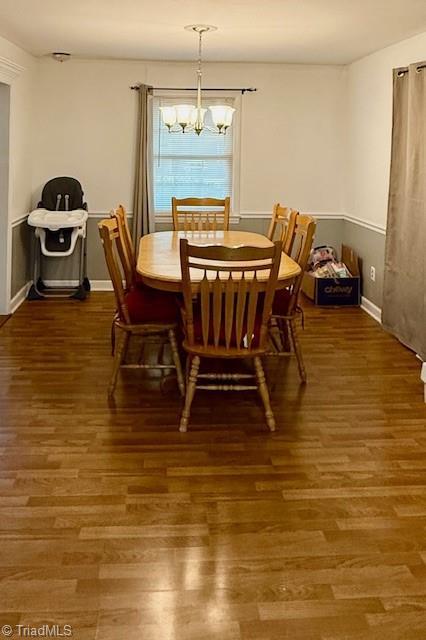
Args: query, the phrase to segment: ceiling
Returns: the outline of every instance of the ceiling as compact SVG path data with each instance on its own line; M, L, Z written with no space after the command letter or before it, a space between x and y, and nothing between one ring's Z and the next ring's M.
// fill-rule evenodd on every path
M214 61L244 61L332 64L345 64L386 46L426 30L426 0L149 0L0 0L0 35L39 57L53 51L66 51L81 57L165 60L193 60L196 53L196 35L183 30L185 24L200 23L212 24L219 27L218 31L205 36L203 59Z

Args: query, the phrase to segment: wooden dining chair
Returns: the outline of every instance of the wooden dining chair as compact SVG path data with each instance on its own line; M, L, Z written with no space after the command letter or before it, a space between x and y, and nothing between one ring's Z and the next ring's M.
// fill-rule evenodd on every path
M267 425L272 432L276 429L261 359L267 350L268 338L268 326L280 263L282 246L280 241L267 248L252 247L198 246L190 245L187 239L180 239L180 247L182 282L184 306L182 311L185 337L182 347L188 352L186 396L179 429L182 433L187 430L191 406L196 389L213 390L258 390L263 401ZM199 373L200 362L202 358L210 359L253 358L255 374L243 373ZM196 286L193 279L201 272L202 277ZM254 378L257 384L248 384ZM241 378L245 383L237 383ZM206 381L198 385L198 380Z
M299 215L298 211L289 207L286 207L276 203L273 208L272 216L267 236L272 242L277 237L283 244L283 251L289 255L291 254L292 247L294 239L294 235L297 216Z
M305 214L299 214L296 220L292 253L292 258L297 262L301 269L300 273L288 288L277 290L274 297L272 308L272 316L270 326L270 334L272 350L268 351L268 355L281 356L295 355L297 360L298 368L301 380L304 384L307 378L300 344L297 333L297 318L301 311L298 302L300 290L304 274L306 270L314 239L316 227L316 223L313 217Z
M126 291L129 291L137 282L138 278L136 270L136 258L132 239L128 222L126 210L123 205L119 205L116 209L111 210L110 217L116 220L118 226L119 238L120 241L116 244L117 251L120 261L124 277ZM115 351L115 322L113 318L111 329L111 351L113 356Z
M184 380L179 355L176 337L179 317L179 310L174 297L146 286L132 286L128 291L123 285L123 274L119 267L118 256L125 251L117 220L110 218L101 221L98 226L107 265L116 298L117 311L114 320L114 328L121 335L115 350L113 370L108 392L111 397L115 390L118 374L120 368L165 369L175 368L179 389L182 395L184 394ZM167 339L170 344L174 364L124 364L131 335L137 335L145 337L154 336Z
M173 230L177 231L181 230L188 231L229 230L230 202L230 196L223 199L211 198L189 198L179 199L172 197L172 206Z
M121 204L117 208L112 210L109 216L117 221L120 239L120 243L118 243L117 248L122 266L126 284L126 289L129 290L135 283L137 279L136 268L136 257L132 238L128 222L126 210Z

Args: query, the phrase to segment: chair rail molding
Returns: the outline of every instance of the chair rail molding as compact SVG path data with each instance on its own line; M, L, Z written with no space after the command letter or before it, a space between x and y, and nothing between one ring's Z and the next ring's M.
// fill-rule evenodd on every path
M88 211L88 218L95 219L101 219L110 218L111 212L111 210L107 211L101 210L91 210L93 211ZM133 211L126 210L127 217L133 217Z
M386 235L386 226L384 225L378 224L371 221L354 216L345 213L344 220L347 222L349 222L376 232L382 235Z
M26 69L18 64L6 58L0 56L0 82L7 84L11 84L16 77Z
M319 220L341 220L355 224L376 232L382 235L386 235L386 226L364 219L351 215L343 211L341 212L305 211L300 211L300 213L311 215ZM240 211L239 217L245 219L271 219L271 211Z
M300 213L305 213L310 215L318 219L324 219L328 220L335 219L337 220L344 219L346 214L343 212L318 212L312 211L306 212L301 210ZM252 211L244 210L239 213L240 217L244 219L270 219L272 215L272 205L271 210L267 211Z

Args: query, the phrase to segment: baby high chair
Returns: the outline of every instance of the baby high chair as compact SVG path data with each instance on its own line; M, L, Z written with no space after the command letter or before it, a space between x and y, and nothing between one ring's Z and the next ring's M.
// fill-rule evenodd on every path
M42 192L42 198L36 209L29 214L27 221L30 226L35 227L33 259L33 283L28 294L28 299L32 300L50 297L71 297L83 300L90 289L90 285L86 272L86 241L87 203L83 202L83 190L78 180L70 177L59 177L49 180L45 185ZM65 258L73 254L80 237L79 277L78 285L74 287L49 287L44 284L41 274L42 256L54 258Z

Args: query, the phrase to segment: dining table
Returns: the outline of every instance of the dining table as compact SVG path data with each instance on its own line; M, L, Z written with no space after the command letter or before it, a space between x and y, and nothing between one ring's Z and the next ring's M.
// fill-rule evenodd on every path
M139 244L136 269L145 284L153 288L167 291L180 292L182 288L182 281L180 259L180 238L186 238L190 244L201 246L218 245L234 248L243 246L258 247L270 247L273 243L264 235L257 233L233 230L229 231L218 230L198 231L190 231L158 231L141 237ZM277 288L283 288L291 284L300 273L301 269L297 263L286 254L282 252L279 270ZM198 270L194 270L194 281L191 276L192 285L196 287L197 277L201 283L204 274Z

